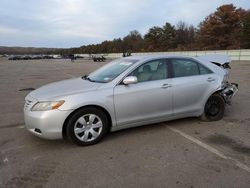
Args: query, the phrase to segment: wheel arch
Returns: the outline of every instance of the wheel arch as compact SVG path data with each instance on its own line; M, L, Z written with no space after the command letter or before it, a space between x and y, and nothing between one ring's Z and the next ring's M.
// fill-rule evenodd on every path
M219 89L218 90L209 95L209 97L207 99L203 109L203 112L200 117L202 120L209 121L214 121L222 119L224 115L225 108L226 102L224 97L221 93L221 91L223 90ZM220 97L224 104L223 103L223 107L222 111L217 112L219 113L219 115L219 117L217 113L215 117L212 114L212 118L211 115L209 118L209 115L207 116L205 111L206 105L208 101L213 95ZM222 112L222 115L220 115L221 114Z
M63 124L62 130L62 134L63 138L66 138L67 137L67 133L66 128L68 122L71 116L78 111L84 108L93 107L99 109L104 112L108 119L109 123L109 131L111 130L112 124L112 118L109 112L105 108L98 105L85 105L87 106L83 106L78 108L71 112L65 120Z
M205 97L204 97L201 107L202 107L199 112L199 116L201 116L204 112L205 107L206 103L211 96L215 94L217 94L221 95L222 98L223 98L224 102L226 102L224 96L220 94L222 93L220 92L224 89L220 88L218 88L214 90Z
M224 96L220 93L224 90L220 88L220 89L217 90L210 94L206 101L213 95L215 94L219 94L223 99L226 104L226 101L224 97Z

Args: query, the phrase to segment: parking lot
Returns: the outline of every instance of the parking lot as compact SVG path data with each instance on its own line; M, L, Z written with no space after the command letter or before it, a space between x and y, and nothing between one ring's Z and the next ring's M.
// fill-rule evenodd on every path
M244 61L233 61L230 80L239 84L240 90L233 100L232 106L227 106L224 119L216 122L204 122L197 118L191 118L172 121L154 125L149 125L111 133L99 144L88 147L82 147L76 146L64 140L52 141L45 140L35 137L24 129L23 110L24 98L31 90L51 82L84 75L107 63L105 62L94 62L86 60L77 60L73 63L68 60L45 60L9 61L4 58L0 58L0 187L121 187L186 187L190 188L199 187L249 187L250 181L250 62Z

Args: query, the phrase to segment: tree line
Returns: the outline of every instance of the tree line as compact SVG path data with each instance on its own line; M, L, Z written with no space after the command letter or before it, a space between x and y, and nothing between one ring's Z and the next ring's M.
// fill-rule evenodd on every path
M6 54L11 55L15 54L15 55L32 54L36 55L43 54L56 54L62 51L58 48L43 48L27 47L10 47L0 46L0 56Z
M143 36L137 30L131 31L128 35L123 38L112 39L111 41L107 40L99 44L85 45L78 48L62 49L58 52L62 54L67 54L86 53L84 54L103 53L148 52L191 50L217 50L250 48L250 10L235 7L233 4L226 4L218 7L216 11L208 16L196 27L192 25L189 25L181 21L174 25L167 22L162 27L156 26L149 29L147 33Z

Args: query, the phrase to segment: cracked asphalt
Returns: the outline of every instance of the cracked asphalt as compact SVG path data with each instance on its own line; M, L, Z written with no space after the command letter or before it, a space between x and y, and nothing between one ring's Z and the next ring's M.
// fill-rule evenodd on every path
M204 122L197 118L189 118L129 129L111 133L99 144L88 147L78 147L64 140L49 141L35 137L25 130L22 110L25 96L32 90L50 82L85 75L101 66L106 62L93 62L86 60L78 60L73 63L68 60L46 60L10 61L0 57L0 187L16 187L20 188L29 187L125 187L186 187L190 188L201 187L246 187L250 186L250 66L250 62L245 61L237 62L232 62L232 67L230 80L239 84L240 90L233 100L233 105L226 108L225 116L221 121L213 122Z

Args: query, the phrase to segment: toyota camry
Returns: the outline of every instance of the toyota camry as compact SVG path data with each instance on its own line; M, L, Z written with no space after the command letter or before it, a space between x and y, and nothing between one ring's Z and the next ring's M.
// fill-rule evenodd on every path
M165 55L148 55L146 56L133 56L115 60L86 76L61 81L49 84L41 87L29 93L25 99L24 112L24 116L26 128L34 135L47 139L54 139L67 138L74 143L82 146L91 145L97 143L109 132L142 125L159 123L165 121L188 117L199 117L206 121L215 121L223 118L226 105L231 103L231 99L238 90L238 85L228 81L230 65L231 60L228 56L220 55L212 55L197 57L192 57Z

